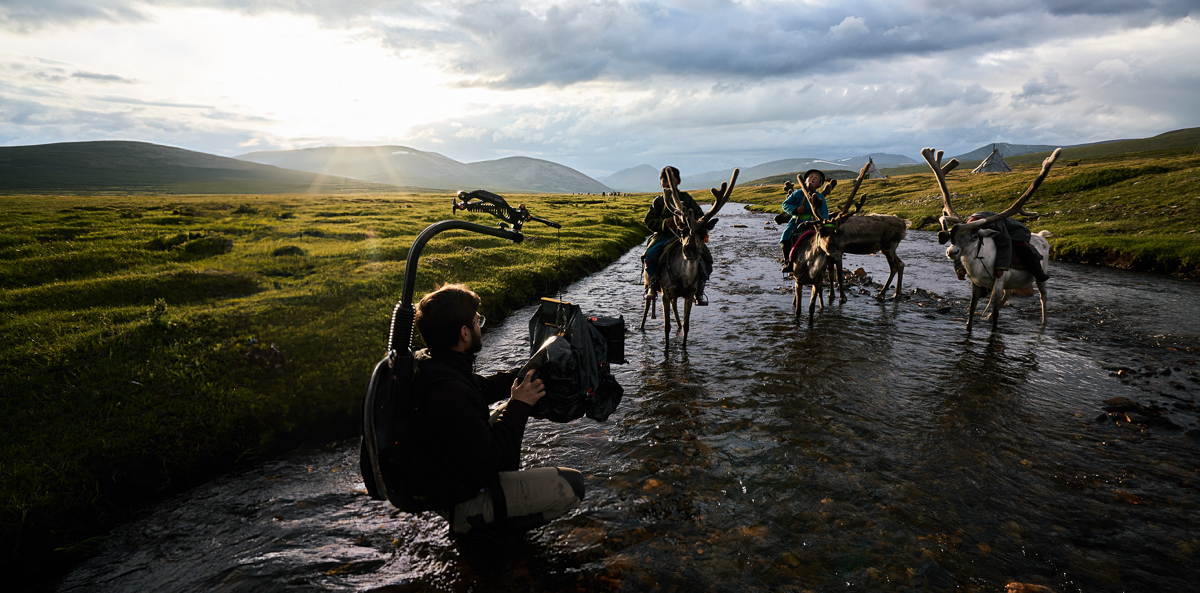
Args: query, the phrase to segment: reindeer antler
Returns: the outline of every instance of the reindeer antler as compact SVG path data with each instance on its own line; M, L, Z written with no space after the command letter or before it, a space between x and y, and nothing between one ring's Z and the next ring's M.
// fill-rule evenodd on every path
M805 197L806 202L808 203L809 209L813 214L815 219L817 210L815 206L814 198L812 192L807 187L805 179L802 177L804 173L799 173L797 176L799 187Z
M667 184L664 188L664 192L665 204L672 213L674 217L687 219L684 215L685 210L675 178L669 171L670 167L664 167L660 175L662 179L666 180Z
M948 217L952 217L961 220L952 207L950 195L946 182L946 174L951 171L959 165L959 161L953 158L943 166L941 162L943 155L943 151L937 150L935 159L935 148L926 147L920 152L933 171L937 179L938 185L943 197L943 214Z
M860 170L859 174L852 184L851 191L840 211L836 218L842 218L856 214L865 202L866 197L865 194L858 203L854 213L849 213L849 209L854 203L854 198L858 191L870 168L873 160L869 158Z
M714 204L702 217L698 222L698 226L704 226L711 220L728 201L740 171L737 167L732 172L729 182L723 182L720 189L714 188L710 190L714 197Z
M1010 217L1019 212L1028 215L1025 211L1023 207L1025 203L1040 186L1049 172L1053 164L1059 157L1062 151L1062 148L1057 148L1043 161L1041 171L1022 195L1009 208L1002 212L971 224L977 224L980 226Z

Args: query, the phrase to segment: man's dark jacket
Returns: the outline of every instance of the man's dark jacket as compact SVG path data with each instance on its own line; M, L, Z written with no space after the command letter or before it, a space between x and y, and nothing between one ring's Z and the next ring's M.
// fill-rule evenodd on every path
M644 221L645 226L654 233L652 243L662 239L674 237L665 227L665 223L673 219L673 215L671 209L667 207L667 201L664 195L660 194L652 202L651 206L646 215ZM704 214L699 204L686 192L680 191L679 195L684 206L692 211L696 219L701 218Z
M484 377L473 372L474 355L450 351L433 353L424 350L417 353L420 367L412 390L421 403L415 427L417 448L422 451L414 461L412 481L417 496L450 507L474 497L484 488L492 484L498 472L519 470L521 440L532 406L517 400L510 400L496 423L489 425L489 404L508 398L515 373L511 372Z

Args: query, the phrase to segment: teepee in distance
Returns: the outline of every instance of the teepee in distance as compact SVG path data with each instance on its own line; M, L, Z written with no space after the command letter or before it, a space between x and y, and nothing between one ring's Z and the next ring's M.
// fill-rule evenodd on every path
M869 158L867 172L865 178L868 179L885 179L887 178L876 166L873 161L873 159Z
M974 173L1000 172L1010 172L1011 168L1003 159L997 148L993 144L993 150L983 162L972 171Z

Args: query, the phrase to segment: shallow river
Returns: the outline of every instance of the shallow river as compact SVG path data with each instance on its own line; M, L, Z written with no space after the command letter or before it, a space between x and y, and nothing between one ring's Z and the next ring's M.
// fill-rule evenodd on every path
M61 591L270 591L274 590L481 591L1002 591L1010 581L1046 585L1057 591L1192 591L1200 577L1200 433L1196 403L1200 390L1200 286L1159 277L1052 262L1048 324L1039 328L1037 298L1018 299L1003 310L997 334L980 318L969 335L964 327L968 286L958 281L931 233L911 232L898 251L907 264L902 301L878 302L857 286L847 302L819 309L813 326L792 319L790 282L778 271L778 229L766 215L747 213L730 204L710 243L717 261L708 308L695 308L687 348L664 344L660 316L638 332L642 305L637 248L605 270L553 296L580 304L588 314L625 315L628 364L613 367L626 397L606 423L531 421L525 440L525 465L567 465L589 475L582 509L519 539L469 544L449 540L445 521L431 513L410 516L367 498L357 470L357 441L318 444L197 488L114 530L101 553L67 576ZM527 357L530 307L487 331L480 373L513 367ZM883 257L847 256L847 269L862 267L878 282L887 277ZM1114 407L1117 396L1141 405L1140 409ZM347 386L347 397L361 397L363 385ZM381 351L387 329L380 320Z

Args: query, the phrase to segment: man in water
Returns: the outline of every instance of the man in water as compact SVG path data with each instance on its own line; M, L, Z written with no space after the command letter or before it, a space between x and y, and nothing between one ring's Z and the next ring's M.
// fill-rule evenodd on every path
M541 526L580 506L584 491L583 474L573 469L550 467L520 470L520 450L526 424L534 405L547 393L541 379L534 379L532 370L519 380L514 371L486 377L473 373L474 356L482 349L481 330L485 318L478 313L481 298L462 284L448 284L426 295L416 306L415 322L427 348L414 354L419 364L412 391L418 402L416 428L418 441L424 445L414 456L410 478L417 498L439 505L438 513L449 521L452 534L517 532ZM489 414L489 404L508 398L505 404Z

